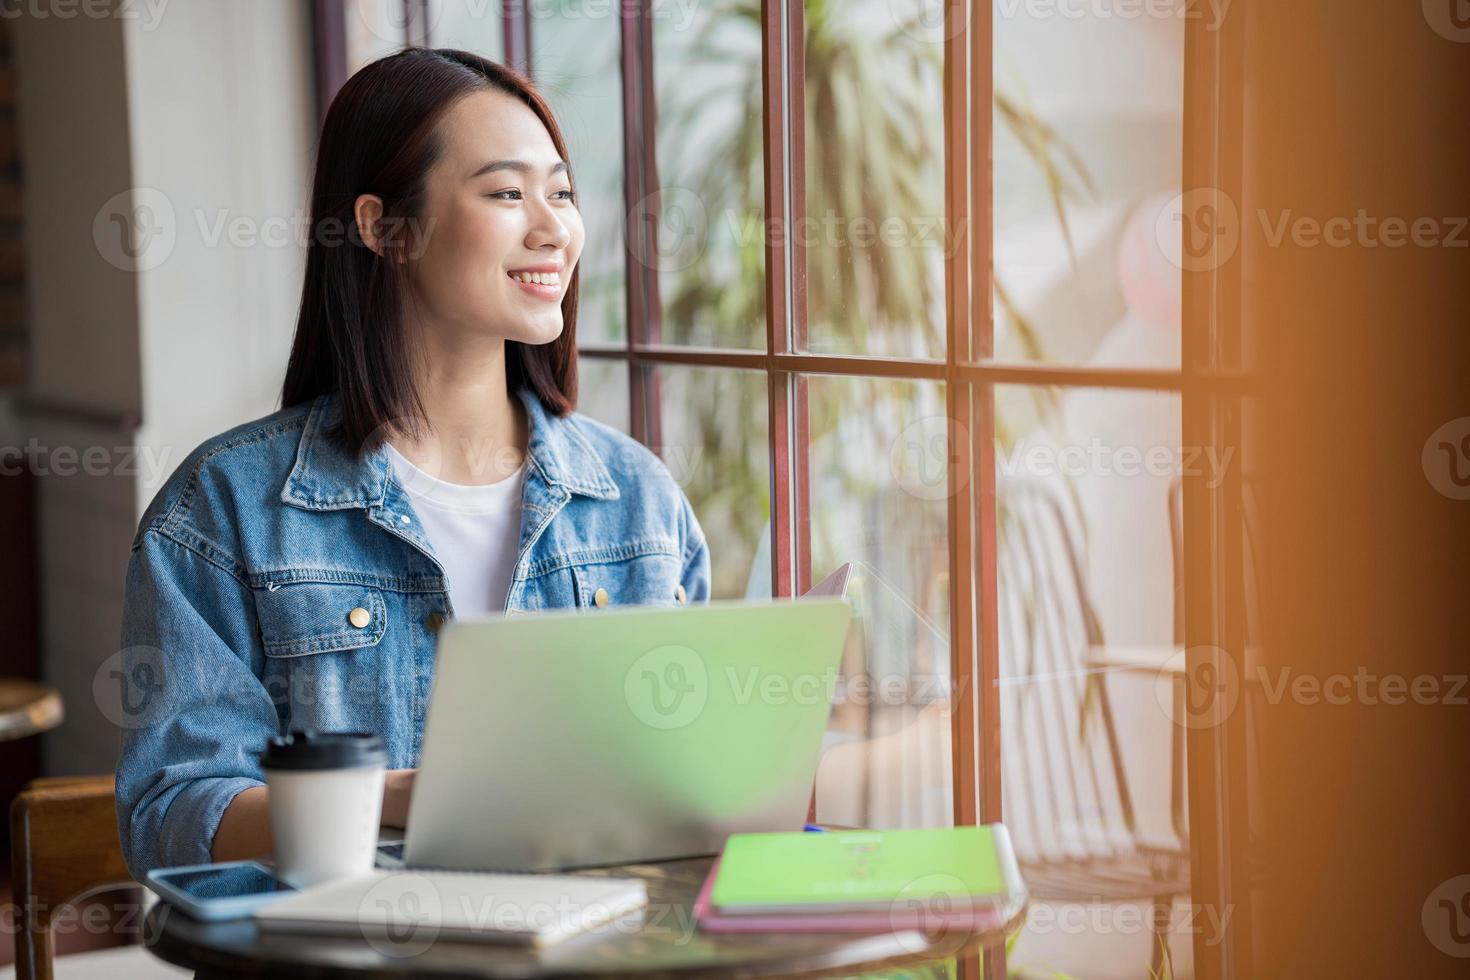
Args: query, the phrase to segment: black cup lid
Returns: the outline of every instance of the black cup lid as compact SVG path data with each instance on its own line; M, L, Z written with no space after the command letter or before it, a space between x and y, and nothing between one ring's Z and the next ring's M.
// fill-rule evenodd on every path
M383 741L378 735L364 732L342 732L322 733L308 731L296 731L269 739L260 757L262 768L282 770L324 770L386 766L388 757Z

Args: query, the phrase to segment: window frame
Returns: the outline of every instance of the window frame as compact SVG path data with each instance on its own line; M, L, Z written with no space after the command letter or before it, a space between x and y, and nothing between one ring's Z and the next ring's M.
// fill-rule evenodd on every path
M945 238L958 244L945 255L945 355L943 360L808 352L805 265L801 243L767 235L765 351L663 344L657 268L635 256L657 254L657 221L638 222L639 242L625 235L627 329L624 344L579 344L579 356L628 366L631 435L650 446L660 445L658 367L668 365L764 373L768 395L772 586L775 597L796 596L811 586L808 378L813 376L940 381L945 385L949 447L951 750L955 825L1001 820L994 389L998 385L1157 391L1180 395L1183 442L1234 454L1242 443L1241 403L1254 389L1243 367L1238 314L1238 262L1183 273L1183 334L1179 369L1108 368L995 360L992 279L991 143L993 98L991 3L945 0L943 74ZM1224 942L1195 941L1195 970L1200 977L1224 976L1249 961L1249 889L1230 883L1247 881L1246 712L1239 710L1218 727L1190 730L1187 751L1191 875L1194 903L1235 910ZM1237 465L1217 487L1185 478L1183 497L1186 669L1196 671L1211 649L1244 652L1242 475ZM797 228L805 214L804 44L804 6L801 0L762 0L762 69L766 227ZM1216 30L1186 19L1183 186L1230 192L1240 187L1240 161L1222 151L1220 133L1239 132L1239 17ZM651 0L622 0L620 16L626 214L646 206L658 189ZM313 0L318 118L347 77L343 0ZM525 0L505 0L501 5L507 64L534 77L530 15ZM426 0L403 0L404 44L430 44ZM958 961L958 977L1004 977L1004 951Z

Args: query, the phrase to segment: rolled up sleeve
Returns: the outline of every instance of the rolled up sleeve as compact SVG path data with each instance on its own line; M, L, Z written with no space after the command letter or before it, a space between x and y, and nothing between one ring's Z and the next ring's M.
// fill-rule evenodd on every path
M280 727L275 703L260 676L261 648L255 637L255 616L249 588L205 543L182 540L154 528L140 533L127 568L121 650L102 690L117 691L117 701L102 705L123 729L116 781L119 832L127 867L136 879L155 868L208 862L218 822L234 797L245 789L264 784L257 754Z
M684 496L681 520L684 545L681 575L681 582L688 602L706 602L710 598L711 584L711 560L706 538L688 499Z

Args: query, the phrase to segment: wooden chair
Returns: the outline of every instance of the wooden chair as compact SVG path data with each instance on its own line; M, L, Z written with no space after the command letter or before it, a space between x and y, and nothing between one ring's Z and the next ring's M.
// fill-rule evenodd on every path
M17 980L51 980L56 949L53 928L58 914L79 898L88 897L110 886L123 887L133 884L123 858L117 827L113 776L43 778L29 782L11 806L13 889L20 921L15 935Z
M1133 795L1107 686L1091 658L1104 647L1102 629L1087 588L1085 560L1077 543L1082 536L1080 516L1063 489L1041 480L1011 478L998 484L999 537L998 562L1003 764L1002 771L1006 817L1032 898L1080 904L1142 902L1150 904L1150 975L1161 974L1170 908L1177 897L1189 895L1189 853L1183 814L1182 783L1172 786L1172 835L1166 840L1145 833L1134 809ZM1173 725L1174 753L1182 750L1182 729ZM1171 766L1171 781L1182 775L1182 766Z

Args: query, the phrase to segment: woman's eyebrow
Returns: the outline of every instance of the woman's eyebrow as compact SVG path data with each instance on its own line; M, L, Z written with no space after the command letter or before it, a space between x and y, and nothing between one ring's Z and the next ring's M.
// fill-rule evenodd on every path
M534 169L531 164L524 161L509 159L491 161L485 164L467 178L471 180L496 170L505 169L513 170L528 176ZM559 161L548 170L548 177L567 169L567 162Z

